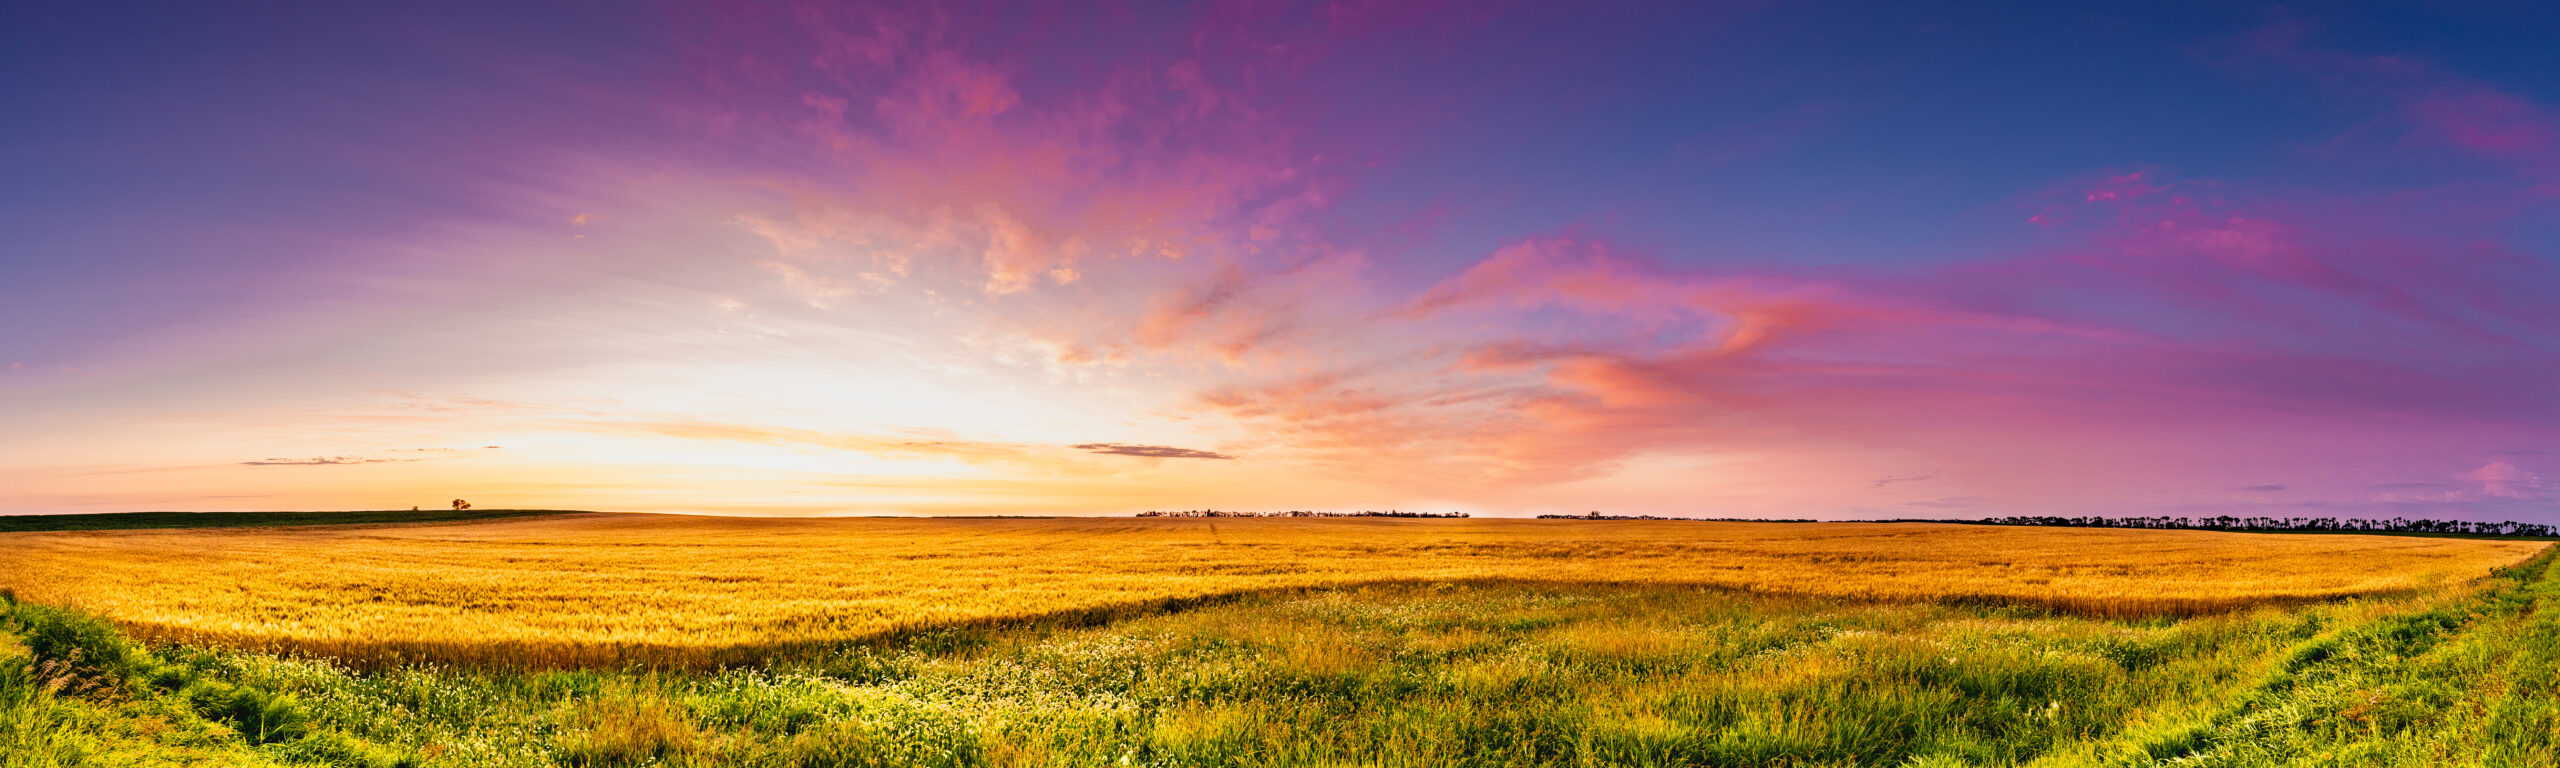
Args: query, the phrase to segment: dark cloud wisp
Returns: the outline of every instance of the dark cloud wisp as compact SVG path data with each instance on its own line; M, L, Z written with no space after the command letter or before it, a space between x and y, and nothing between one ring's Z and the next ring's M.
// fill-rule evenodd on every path
M1073 444L1072 448L1093 453L1156 458L1183 458L1228 460L1235 457L1215 452L1167 446L1110 443Z

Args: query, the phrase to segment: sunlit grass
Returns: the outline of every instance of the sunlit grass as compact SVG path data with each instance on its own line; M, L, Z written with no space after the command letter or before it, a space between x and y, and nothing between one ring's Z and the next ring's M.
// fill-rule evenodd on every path
M1910 525L1456 520L767 520L589 515L438 526L0 534L0 584L31 600L90 609L145 637L203 644L302 651L366 663L427 659L508 667L628 663L711 665L823 650L847 642L933 628L1124 616L1220 595L1374 583L1464 581L1704 585L1780 595L2038 607L2097 617L2183 616L2362 594L2401 592L2459 582L2531 555L2541 543L2424 538ZM1644 633L1627 628L1556 640L1562 646L1641 655ZM1362 664L1357 651L1319 653L1336 664Z
M441 576L479 585L443 607L452 620L439 648L476 650L437 664L346 660L199 645L136 646L79 613L0 600L0 768L94 764L533 768L539 766L2232 766L2545 764L2560 736L2560 694L2547 684L2560 656L2549 556L2502 572L2451 565L2541 545L2500 542L1915 527L1449 524L1125 527L1129 521L845 521L828 524L593 518L417 528L244 531L206 537L199 552L146 553L159 534L60 534L11 540L37 543L11 572L89 563L94 578L58 582L177 593L172 605L251 606L219 597L430 590ZM766 639L818 625L777 619L792 611L920 609L842 583L862 574L1042 595L1035 587L1248 580L1169 610L1063 611L1074 620L1013 621L979 601L957 622L792 646L735 668L689 664L776 645L665 645L678 667L551 669L564 648L474 632L501 616L722 627L702 606L763 612ZM1927 586L1998 584L1996 574L2053 574L2076 545L2104 578L2079 587L2220 584L2219 602L2127 609L2023 592L1925 591ZM588 600L551 599L579 583L573 567L665 566L609 583L624 589L743 584L708 601L601 591ZM1576 565L1688 562L1687 569L1577 581ZM1275 588L1251 582L1291 559L1335 580ZM330 610L263 615L281 627L325 628ZM2372 590L2368 595L2307 602L2275 587ZM1444 580L1393 569L1399 557L1473 576ZM2191 569L2174 575L2123 560L2126 549ZM1891 583L1875 573L1940 575L1940 582ZM538 606L550 613L479 614L486 606ZM1772 589L1826 575L1832 589ZM960 538L948 547L916 542L922 531Z
M358 674L329 661L176 647L134 657L118 698L174 716L204 712L195 740L226 764L417 766L1534 766L2135 766L2163 760L2234 766L2323 764L2322 755L2373 757L2341 764L2432 765L2549 757L2553 693L2540 676L2560 653L2530 608L2553 593L2551 576L2538 570L2485 590L2456 585L2416 594L2172 619L2091 619L2029 609L1760 595L1683 586L1399 585L1243 598L1212 607L1124 619L1106 626L949 629L738 670L509 671L410 666ZM169 746L98 728L94 709L86 722L17 714L28 725L55 727L103 755L165 754ZM293 738L215 737L250 727L235 699L280 709ZM20 613L40 623L60 614L30 607ZM2447 696L2477 712L2436 707Z

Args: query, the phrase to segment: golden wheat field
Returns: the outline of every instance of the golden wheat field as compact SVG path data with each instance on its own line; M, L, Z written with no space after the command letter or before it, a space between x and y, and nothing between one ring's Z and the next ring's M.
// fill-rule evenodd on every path
M0 586L31 600L87 608L150 638L312 652L360 661L415 659L518 665L621 663L717 664L927 627L1111 614L1239 592L1391 582L1498 580L1712 585L1756 592L1860 599L2013 601L2096 615L2190 614L2261 604L2403 590L2459 582L2532 556L2542 543L2405 537L1992 527L1927 524L1795 524L1621 521L1323 519L765 519L579 514L464 524L0 534Z

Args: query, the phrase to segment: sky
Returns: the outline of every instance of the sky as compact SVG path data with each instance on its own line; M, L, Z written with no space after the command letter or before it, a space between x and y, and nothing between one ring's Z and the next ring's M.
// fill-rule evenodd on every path
M2547 3L1560 3L1255 1L1195 3L17 3L0 18L0 512L507 507L743 514L1121 514L1150 509L1347 509L1850 519L2060 515L2416 517L2560 522L2560 52L2560 6Z

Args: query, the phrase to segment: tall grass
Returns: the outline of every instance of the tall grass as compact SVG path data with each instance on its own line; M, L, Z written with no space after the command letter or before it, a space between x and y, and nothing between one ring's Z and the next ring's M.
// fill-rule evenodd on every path
M2348 596L2412 591L2462 581L2529 556L2541 543L2374 537L1921 525L1342 519L752 520L589 515L411 527L241 529L0 534L0 585L47 603L80 606L150 640L309 653L383 667L422 660L503 668L643 665L717 668L941 627L1101 621L1244 595L1380 583L1513 582L1706 585L1765 593L1995 606L2027 605L2101 617L2187 616Z

